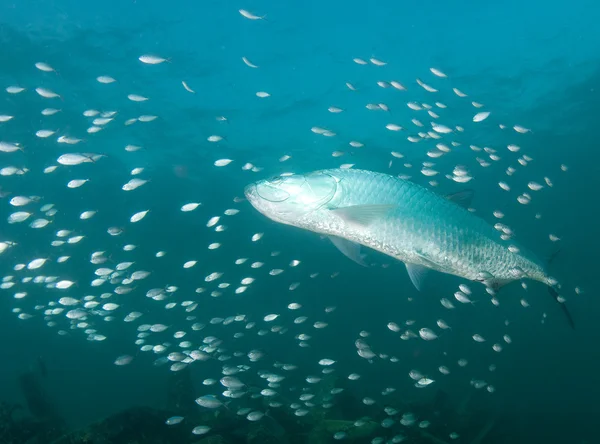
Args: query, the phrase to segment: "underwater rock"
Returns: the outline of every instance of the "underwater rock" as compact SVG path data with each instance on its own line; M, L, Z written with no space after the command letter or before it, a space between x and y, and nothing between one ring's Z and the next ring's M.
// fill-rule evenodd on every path
M265 424L255 424L247 433L246 444L285 444L290 443L284 433L278 433L277 429L276 429Z
M127 443L161 444L180 443L190 442L189 429L180 427L171 427L165 424L165 418L170 417L170 413L146 407L134 407L117 414L62 437L55 441L47 441L53 444L104 444Z
M426 440L426 442L434 444L449 444L449 442L435 436L428 432L424 431L420 431L420 435Z
M338 420L327 420L322 423L328 433L334 434L340 431L346 431L348 438L355 439L363 438L369 436L379 428L379 424L373 421L365 421L361 426L355 426L354 421Z
M230 442L220 435L212 435L193 442L192 444L230 444Z
M167 395L167 409L183 416L187 416L197 410L197 406L194 400L196 399L195 392L195 388L191 377L191 373L189 367L177 372L171 372L168 382Z
M305 443L305 436L307 431L315 425L311 417L305 417L301 418L296 416L293 409L283 408L272 409L260 421L261 426L269 429L271 435L279 438L281 443Z
M332 408L328 409L327 415L336 418L356 418L368 416L372 413L372 410L362 402L362 399L357 398L349 387L344 381L338 387L345 389L335 397L335 402Z
M379 429L380 425L373 421L365 421L361 426L355 426L354 421L340 420L324 420L315 427L310 433L307 442L314 444L328 443L333 441L333 435L340 432L345 432L344 442L367 442L367 439L373 435Z
M50 420L39 420L31 417L15 418L17 412L22 410L21 406L17 404L0 403L0 442L3 444L21 444L25 443L30 444L46 444L52 442L57 437L64 433L64 423L55 423Z

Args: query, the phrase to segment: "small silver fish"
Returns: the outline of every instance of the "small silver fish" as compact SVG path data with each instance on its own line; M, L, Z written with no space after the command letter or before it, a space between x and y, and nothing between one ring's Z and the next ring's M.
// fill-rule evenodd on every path
M205 395L196 399L196 403L201 406L210 409L215 409L219 408L224 405L222 401L221 401L213 395Z

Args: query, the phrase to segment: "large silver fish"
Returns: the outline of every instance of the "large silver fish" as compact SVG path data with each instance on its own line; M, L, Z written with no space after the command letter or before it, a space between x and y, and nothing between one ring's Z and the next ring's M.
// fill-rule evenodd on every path
M359 246L366 246L404 262L414 286L421 289L425 273L431 269L482 283L495 290L514 280L528 278L547 284L556 300L556 280L548 275L543 264L523 248L511 240L503 240L499 232L483 220L467 210L469 193L460 193L444 197L414 183L388 175L364 170L344 169L332 169L259 181L245 187L246 197L257 210L272 220L329 236L333 242L346 256L364 265Z

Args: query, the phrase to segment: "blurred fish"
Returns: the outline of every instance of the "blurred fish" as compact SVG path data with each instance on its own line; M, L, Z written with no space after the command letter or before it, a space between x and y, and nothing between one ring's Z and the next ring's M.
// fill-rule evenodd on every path
M48 373L47 368L45 361L42 356L38 356L37 360L37 364L40 371L40 373L43 377L47 377Z

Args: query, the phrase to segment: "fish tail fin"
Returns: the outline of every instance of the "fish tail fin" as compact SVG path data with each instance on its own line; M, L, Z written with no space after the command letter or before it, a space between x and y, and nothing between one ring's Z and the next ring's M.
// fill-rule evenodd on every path
M563 313L572 329L575 329L575 324L572 316L567 306L563 300L561 300L560 295L558 291L557 282L553 278L547 277L544 282L548 285L548 292L552 297L559 305ZM562 249L558 248L554 251L547 257L546 262L547 266L550 266L554 261Z
M548 286L548 292L559 305L563 313L572 329L575 329L575 324L572 316L568 308L564 302L560 300L560 296L558 291L556 287L552 286Z

